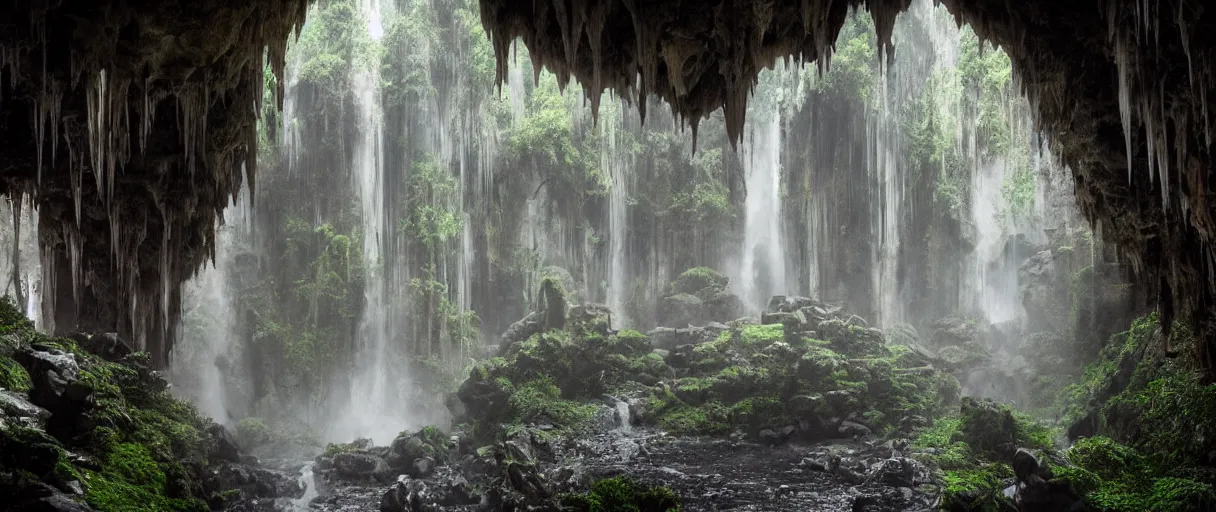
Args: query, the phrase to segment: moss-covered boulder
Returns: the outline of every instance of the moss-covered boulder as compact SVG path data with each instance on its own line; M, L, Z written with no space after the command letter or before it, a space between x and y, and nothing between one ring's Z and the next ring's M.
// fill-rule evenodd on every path
M41 504L6 503L18 507L45 506L45 499L78 500L99 511L159 510L172 511L204 511L229 499L218 495L242 492L218 482L219 469L234 458L232 439L216 437L223 429L202 418L193 407L170 394L167 382L151 367L146 353L133 353L112 361L84 350L71 340L39 334L10 301L0 302L0 336L8 347L0 357L11 390L29 390L29 396L9 395L51 412L43 430L39 421L23 422L3 420L0 426L0 496L29 496L28 490L49 487L64 495L30 497ZM11 418L16 400L5 400L4 417ZM105 356L116 357L114 350Z
M766 429L777 431L793 425L801 435L818 438L838 435L837 427L848 419L880 432L894 428L906 416L931 414L957 394L957 380L932 368L909 368L902 357L907 351L886 346L881 332L835 319L819 323L834 340L813 339L805 333L795 333L782 324L759 325L747 323L728 330L712 341L679 347L668 358L679 377L653 396L649 409L656 423L679 433L716 434L739 429L754 434Z
M744 312L743 302L728 290L729 279L712 269L705 267L696 267L686 271L672 281L663 297L656 303L656 320L659 326L683 328L692 325L702 325L714 321L728 321L736 318Z

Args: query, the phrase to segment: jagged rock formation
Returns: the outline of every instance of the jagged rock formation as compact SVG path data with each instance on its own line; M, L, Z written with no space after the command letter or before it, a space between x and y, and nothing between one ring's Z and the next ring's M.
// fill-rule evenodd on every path
M971 24L982 38L1001 46L1009 55L1055 154L1073 170L1080 208L1107 238L1117 242L1150 280L1160 280L1162 309L1170 317L1177 311L1208 327L1213 322L1216 293L1216 252L1208 242L1216 233L1210 180L1213 121L1207 99L1214 91L1212 60L1216 40L1199 28L1210 24L1216 15L1199 1L1179 0L1149 5L1131 0L1071 3L1041 1L1013 3L994 0L944 0L959 22ZM521 37L536 64L550 68L563 83L572 77L586 87L593 105L603 90L614 90L628 99L656 93L696 130L697 122L719 107L724 107L730 139L739 140L748 94L755 86L758 73L778 59L791 57L825 64L850 6L864 6L873 16L881 47L888 47L895 16L909 6L909 0L843 0L739 2L721 0L655 4L629 0L530 2L482 0L482 17L496 49L499 82L505 80L509 42ZM634 101L644 111L646 102Z
M66 2L23 0L0 6L0 98L0 136L6 142L0 150L0 192L12 198L32 196L39 209L39 232L48 292L44 294L44 308L57 331L115 331L153 353L155 365L164 366L180 308L179 285L214 253L214 225L246 179L253 185L257 139L256 120L265 80L263 58L281 75L288 36L304 19L306 0L274 0L236 4L214 0L151 2Z

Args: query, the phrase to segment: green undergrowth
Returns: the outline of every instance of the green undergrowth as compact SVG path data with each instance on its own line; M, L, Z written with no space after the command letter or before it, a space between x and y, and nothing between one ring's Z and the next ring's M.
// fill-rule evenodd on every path
M1204 466L1206 455L1216 447L1216 386L1203 383L1186 358L1166 358L1156 313L1134 320L1128 331L1113 336L1096 360L1087 366L1080 381L1070 387L1060 401L1067 412L1063 426L1072 425L1079 437L1068 450L1053 450L1052 441L1059 431L1035 424L1030 418L1004 406L977 408L965 398L962 414L938 419L912 443L919 448L933 448L932 455L922 455L943 471L943 497L946 504L965 506L972 510L1009 510L1012 505L1000 492L1013 473L1003 445L1011 442L1017 446L1038 449L1040 462L1050 468L1055 481L1065 484L1093 510L1123 512L1150 510L1172 512L1210 510L1216 506L1216 477ZM1173 347L1185 351L1195 343L1189 331L1180 323L1173 331Z
M38 429L6 425L0 442L7 457L0 457L0 484L18 488L34 479L67 489L69 481L78 481L85 490L84 501L101 512L150 510L183 511L208 510L204 502L197 497L199 469L207 458L203 419L192 406L170 395L166 382L150 369L147 353L132 354L119 363L105 361L80 349L73 341L39 334L9 299L0 302L0 337L12 343L0 355L0 376L6 389L21 390L30 386L28 373L10 356L25 345L36 344L73 353L79 367L79 381L92 406L78 407L77 417L52 418L58 438Z
M1094 436L1077 440L1067 456L1078 468L1067 475L1097 509L1117 511L1148 510L1177 511L1206 510L1216 507L1216 477L1206 466L1208 454L1216 449L1216 384L1205 384L1188 356L1168 357L1157 313L1134 320L1128 331L1112 336L1095 361L1085 367L1081 381L1069 387L1064 397L1065 421L1079 435ZM1196 341L1187 324L1178 321L1172 329L1170 348L1183 354L1195 348Z
M652 390L649 407L658 425L676 434L718 435L737 430L752 433L768 428L777 429L787 425L829 423L834 418L855 416L879 433L890 431L907 415L931 415L957 397L958 383L953 377L929 368L914 368L903 357L906 347L886 345L881 331L850 326L837 321L824 330L824 340L789 331L783 324L745 325L722 332L715 340L697 345L678 356L678 377Z
M1146 454L1134 448L1120 444L1106 437L1079 439L1066 454L1067 459L1076 466L1055 468L1057 477L1067 480L1095 509L1115 512L1152 511L1182 512L1210 510L1216 505L1216 490L1211 481L1211 473L1194 467L1162 465L1161 454Z
M957 507L962 510L995 511L1011 510L1012 504L1002 493L1006 480L1014 476L1011 464L1013 452L1019 447L1049 452L1055 447L1056 430L1012 409L1006 405L964 397L957 414L942 417L935 420L931 427L922 430L912 443L914 447L931 452L918 456L942 470L941 489L943 504L946 508Z
M626 476L613 477L594 482L586 494L566 494L561 497L561 503L564 509L574 512L679 512L681 508L679 497L670 489L662 486L648 486Z

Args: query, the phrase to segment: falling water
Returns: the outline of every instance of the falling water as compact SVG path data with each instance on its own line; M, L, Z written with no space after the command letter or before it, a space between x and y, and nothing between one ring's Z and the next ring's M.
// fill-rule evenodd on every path
M188 398L205 414L220 423L231 425L247 405L241 394L242 386L249 378L240 362L246 357L236 328L237 310L235 302L242 292L237 284L245 281L237 277L241 271L237 258L250 243L250 226L249 193L246 187L224 213L224 223L218 230L214 264L206 264L184 288L182 339L171 354L170 377L175 385L172 389Z
M1006 207L1006 202L1002 196L1002 185L1005 181L1008 166L1004 158L977 166L972 173L971 215L977 229L977 242L969 263L971 274L965 302L976 308L993 324L1016 320L1024 314L1018 295L1017 266L1006 262L1005 247L1011 232L1008 220L1002 222L1002 208Z
M628 173L631 169L622 161L618 146L617 135L619 118L614 115L600 115L600 126L602 131L601 144L601 167L607 170L612 181L609 199L609 241L610 245L609 264L610 279L607 292L609 305L621 320L615 322L620 326L630 325L625 315L627 254L626 249L626 233L628 222L627 216L629 188ZM614 105L606 103L603 109L607 112L615 112Z
M0 210L0 279L2 294L12 297L25 311L27 317L34 321L36 326L40 325L41 283L41 262L38 251L38 214L30 200L18 198L10 198L2 202L4 206ZM23 305L20 300L21 296L25 298ZM14 275L15 268L20 270Z
M873 209L871 235L873 243L872 260L872 278L873 296L876 301L877 324L886 328L903 320L903 305L900 298L897 274L899 263L900 235L900 223L903 213L903 198L904 186L900 165L901 159L899 125L897 117L897 106L893 104L892 95L901 95L905 93L902 89L892 90L885 51L881 58L880 109L867 121L867 135L873 148L869 155L870 161L868 166L873 174L878 201L870 201Z
M786 285L785 253L783 243L780 189L781 183L781 117L774 105L763 110L745 126L744 138L740 146L740 155L746 177L746 185L744 243L740 257L739 289L746 303L753 308L763 308L772 294L784 292Z
M386 217L383 192L385 188L382 118L379 114L380 83L377 65L357 66L351 77L359 112L360 134L355 146L353 166L361 212L364 263L366 269L365 304L356 337L358 349L350 393L350 412L331 426L331 437L335 439L351 439L357 437L369 437L378 442L388 442L404 427L407 407L400 401L393 383L404 382L398 374L402 368L389 368L394 360L389 344L391 318L387 300L382 238L386 236ZM382 36L380 0L364 0L359 3L369 24L369 34L374 40Z

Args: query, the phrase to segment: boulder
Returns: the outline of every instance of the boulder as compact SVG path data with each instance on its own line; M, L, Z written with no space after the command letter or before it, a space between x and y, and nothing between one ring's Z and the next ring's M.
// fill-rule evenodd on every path
M544 319L540 313L536 312L531 312L522 319L510 325L507 330L500 337L500 341L498 347L498 355L503 356L513 353L517 344L525 340L538 333L542 332Z
M74 354L65 352L56 348L33 343L29 348L14 353L16 361L27 369L31 379L30 402L54 412L64 403L63 396L70 384L75 383L79 377L79 367Z
M838 431L841 435L852 438L860 438L869 436L872 434L872 430L864 425L856 422L846 420L841 422L838 427Z
M410 469L410 475L415 478L424 478L429 476L434 472L435 466L435 460L430 457L421 457L414 460Z
M241 456L240 449L236 440L232 434L223 426L218 424L213 423L206 428L206 432L208 443L208 456L210 460L215 461L241 462Z
M38 428L44 427L47 420L50 416L50 412L29 402L23 394L0 390L0 424L17 424L29 427Z
M135 352L130 345L115 333L80 333L70 334L68 338L76 342L80 348L107 361L117 362Z
M976 399L972 397L962 397L960 410L962 421L960 428L961 440L965 442L976 452L1007 460L1012 458L1017 449L1018 426L1010 408L999 405L991 399Z
M431 426L416 432L403 432L394 439L386 453L385 460L391 468L400 470L413 467L419 459L430 459L432 469L436 460L442 459L447 455L448 449L446 445L450 438Z
M589 303L577 305L571 308L567 317L567 327L573 332L587 338L597 335L601 337L607 337L611 332L612 311L606 305Z
M387 490L381 499L379 507L380 512L420 512L424 509L422 499L427 490L427 484L419 480L403 478Z
M373 476L388 469L386 462L382 458L366 453L350 452L336 454L333 458L332 464L335 471L340 477L348 479L361 479Z
M25 487L16 493L3 499L5 505L16 511L41 512L93 512L95 509L75 501L65 494L47 484L36 484Z
M661 298L656 313L656 321L659 326L676 327L684 327L705 322L705 304L701 299L686 292Z

